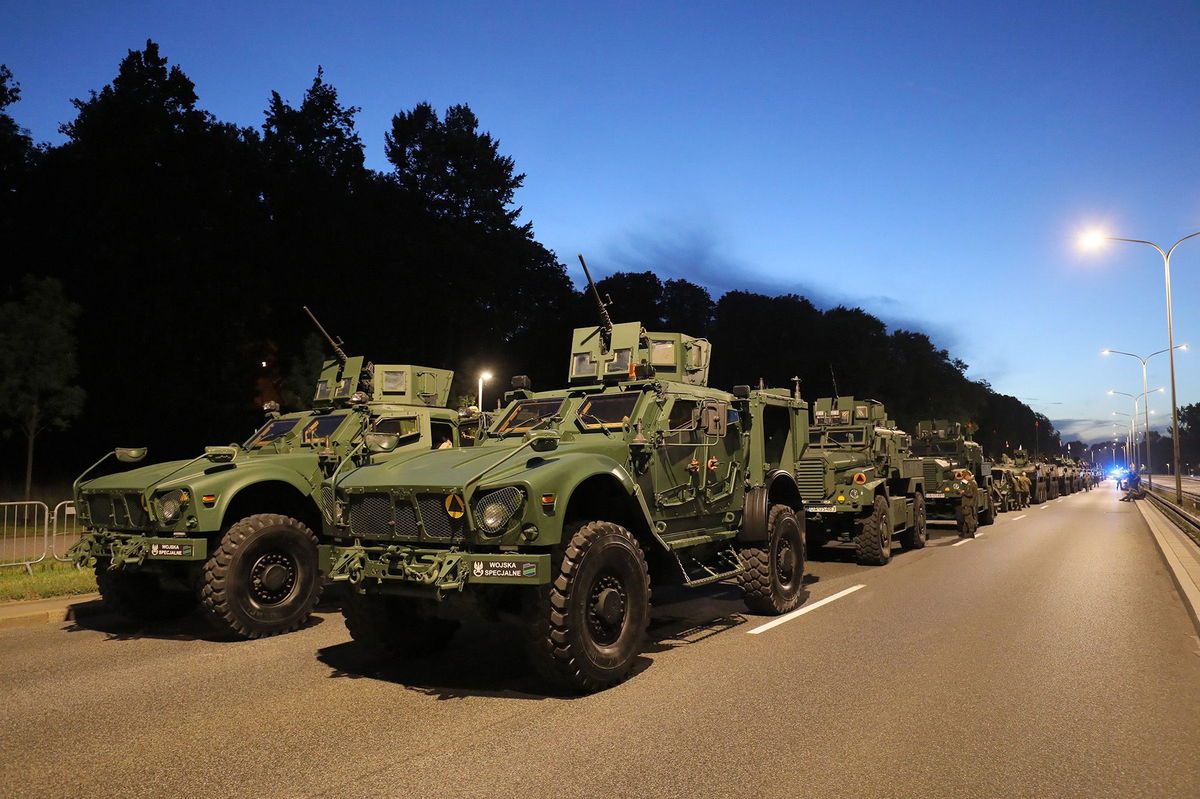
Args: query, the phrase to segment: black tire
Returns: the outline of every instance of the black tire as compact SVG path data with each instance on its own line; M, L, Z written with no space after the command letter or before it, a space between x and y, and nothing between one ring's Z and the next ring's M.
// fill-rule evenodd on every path
M914 495L913 506L913 526L901 533L901 543L906 550L912 550L924 548L928 539L927 519L924 495L919 492Z
M427 603L412 598L361 594L351 588L342 605L342 611L347 628L354 640L368 651L371 657L384 660L405 660L425 657L443 649L453 637L459 626L457 621L434 618L427 612Z
M862 530L854 540L856 548L856 560L861 565L886 565L891 558L892 532L888 500L883 496L875 496L873 512L861 521Z
M109 570L108 565L109 561L105 559L96 564L95 571L97 586L106 607L119 614L133 620L150 622L161 621L183 617L192 611L198 603L197 595L191 591L174 591L163 588L155 574L137 570Z
M989 502L988 507L979 512L978 519L978 523L981 525L992 525L995 521L995 507Z
M757 546L741 547L740 554L745 570L739 577L745 603L752 613L775 615L788 612L799 606L803 600L802 589L805 560L805 537L794 510L786 505L778 504L771 507L768 519L768 536L765 549Z
M625 528L610 522L594 521L571 526L563 532L568 541L553 582L539 591L527 612L529 656L534 669L550 684L575 692L598 692L627 678L642 647L649 620L650 582L645 558L636 539Z
M293 631L307 621L320 596L322 586L318 567L317 538L308 527L296 519L276 514L254 514L230 526L205 563L201 599L208 618L222 632L246 639L254 639Z

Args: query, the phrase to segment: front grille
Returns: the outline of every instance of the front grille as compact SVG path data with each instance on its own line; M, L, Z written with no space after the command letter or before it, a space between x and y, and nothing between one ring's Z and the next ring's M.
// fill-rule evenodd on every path
M400 537L416 538L419 537L419 528L415 508L410 504L406 503L396 507L395 523L395 534Z
M938 464L928 460L923 463L923 473L926 491L935 490L939 489L941 484L941 470Z
M825 472L823 459L803 459L796 464L796 473L797 483L802 499L807 502L819 501L825 499Z
M129 493L125 494L105 494L88 496L87 503L90 518L94 527L130 530L144 529L149 527L150 521L148 513L142 506L142 496L138 493Z
M333 487L327 484L322 484L319 495L321 508L325 521L331 524L333 523L336 509L335 494Z
M445 505L446 497L442 495L431 495L427 494L419 496L417 501L426 536L437 539L446 540L463 537L465 524L465 515L455 519L450 516Z
M392 535L392 506L390 498L387 494L356 494L350 496L349 507L350 530L357 535Z

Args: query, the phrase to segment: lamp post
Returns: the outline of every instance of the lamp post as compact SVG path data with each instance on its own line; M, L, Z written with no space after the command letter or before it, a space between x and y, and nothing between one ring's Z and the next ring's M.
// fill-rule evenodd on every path
M1130 419L1129 426L1125 433L1126 441L1126 463L1130 463L1129 458L1133 456L1136 439L1136 407L1134 413L1130 414L1118 411L1113 411L1111 415L1118 416L1116 415L1124 416Z
M488 371L484 371L479 375L478 382L478 388L477 399L481 413L484 409L483 398L483 383L492 379L492 374Z
M1176 503L1182 505L1182 487L1180 471L1180 437L1174 364L1173 319L1170 272L1170 257L1181 242L1200 235L1200 231L1183 237L1177 241L1166 250L1154 243L1149 241L1107 236L1098 231L1092 231L1081 238L1081 243L1090 248L1096 248L1105 241L1119 241L1146 245L1154 248L1162 257L1164 265L1164 274L1168 336L1168 353L1169 357L1172 415L1173 468L1175 480Z
M1152 469L1150 457L1149 438L1149 424L1148 417L1150 413L1148 409L1148 394L1161 392L1165 389L1161 387L1151 391L1145 391L1139 395L1111 390L1106 393L1112 395L1122 395L1134 399L1134 405L1132 421L1136 424L1139 402L1146 399L1146 403L1143 407L1145 421L1143 433L1146 470L1151 477L1149 484L1152 488ZM1134 427L1134 445L1136 448L1136 427Z
M1155 352L1143 357L1131 353L1109 349L1102 350L1101 355L1117 354L1135 358L1141 363L1143 380L1143 395L1147 394L1147 364L1149 360L1157 355L1177 349L1187 351L1187 343ZM1145 414L1145 427L1147 439L1146 448L1146 461L1149 484L1152 488L1152 467L1148 439L1149 427L1147 410ZM1179 434L1175 433L1172 438L1177 438ZM1146 407L1148 410L1148 401Z

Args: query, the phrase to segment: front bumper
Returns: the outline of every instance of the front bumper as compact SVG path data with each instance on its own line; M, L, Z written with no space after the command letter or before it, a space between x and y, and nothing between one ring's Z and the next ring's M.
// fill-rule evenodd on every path
M208 556L208 541L203 538L160 537L141 534L103 531L85 531L67 553L71 560L80 568L94 566L102 558L110 559L110 569L133 568L141 565L146 561L205 561Z
M434 549L395 544L378 546L346 545L320 545L319 550L320 569L333 581L345 581L355 585L370 581L425 587L437 593L454 590L460 591L470 584L542 585L551 582L550 554L509 552L495 553L472 553L454 548Z

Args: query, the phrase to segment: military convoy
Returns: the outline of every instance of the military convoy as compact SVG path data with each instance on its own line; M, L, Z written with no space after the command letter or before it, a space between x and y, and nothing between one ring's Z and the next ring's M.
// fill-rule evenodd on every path
M85 530L69 554L78 566L94 568L103 600L120 612L136 619L159 620L182 615L200 605L219 631L234 637L255 638L293 631L307 620L322 591L317 549L323 524L322 506L331 507L330 492L321 485L371 432L395 436L392 458L433 447L471 443L479 424L478 416L464 416L446 408L452 372L409 365L369 365L360 357L348 357L335 345L339 358L325 363L316 387L312 410L280 415L275 403L268 403L266 423L243 444L207 447L194 459L153 464L89 479L87 475L113 456L122 463L137 463L146 457L146 448L117 448L88 469L74 484L75 506Z
M105 601L136 619L162 619L200 607L219 630L234 637L255 638L295 630L309 617L326 579L349 587L341 607L351 637L383 657L423 656L446 644L465 618L519 623L533 669L548 681L572 691L599 691L628 677L649 624L651 584L694 587L736 578L750 611L781 615L801 605L807 556L827 550L849 550L860 564L886 565L897 542L907 550L925 546L929 519L953 519L964 537L1002 512L1077 486L1082 478L1064 465L1032 464L1022 456L993 466L959 423L933 419L918 424L916 441L889 419L882 403L848 396L817 399L811 410L797 390L737 386L727 392L706 385L712 348L705 339L612 322L588 275L602 323L574 330L565 389L535 392L527 378L517 376L494 420L446 408L453 372L425 367L374 365L347 356L330 337L337 358L324 364L311 410L281 415L270 406L267 423L244 444L208 448L198 457L85 479L108 455L75 481L76 506L86 529L71 554L78 565L94 568ZM146 450L122 448L110 454L126 464L143 460Z

